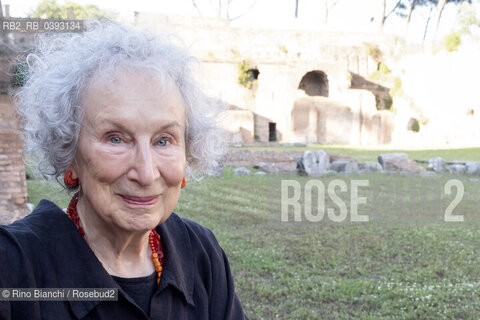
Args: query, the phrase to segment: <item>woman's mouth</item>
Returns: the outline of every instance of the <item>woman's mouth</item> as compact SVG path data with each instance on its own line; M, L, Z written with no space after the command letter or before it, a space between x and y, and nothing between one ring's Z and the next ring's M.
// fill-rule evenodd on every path
M118 195L127 203L133 205L143 206L147 206L152 205L156 203L160 196L160 195L151 196L147 197L138 197L126 195Z

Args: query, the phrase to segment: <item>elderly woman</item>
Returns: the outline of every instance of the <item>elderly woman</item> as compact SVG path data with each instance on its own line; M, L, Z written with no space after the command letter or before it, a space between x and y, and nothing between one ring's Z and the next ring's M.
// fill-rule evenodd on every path
M44 39L36 53L29 56L30 69L27 82L17 95L17 105L24 121L27 144L39 158L40 170L45 175L63 180L68 190L75 191L66 213L50 201L42 200L31 214L8 226L0 228L0 288L34 287L39 288L118 288L118 301L40 301L26 302L0 301L0 319L246 319L235 293L232 276L227 258L211 231L172 212L186 183L185 172L205 172L219 152L218 135L207 99L197 87L189 68L192 57L166 39L112 23L95 23L83 34Z

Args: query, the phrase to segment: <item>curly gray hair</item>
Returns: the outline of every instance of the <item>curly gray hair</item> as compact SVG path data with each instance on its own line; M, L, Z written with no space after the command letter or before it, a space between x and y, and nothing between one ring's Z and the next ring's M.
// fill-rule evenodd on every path
M223 154L225 145L222 141L215 120L219 105L203 94L193 76L189 65L196 60L184 48L174 45L167 36L154 35L146 31L140 31L112 22L102 22L94 21L87 24L87 31L83 33L42 37L38 39L36 51L27 57L28 71L25 84L15 95L15 101L20 115L23 121L27 150L39 157L38 167L43 176L59 179L74 159L83 115L83 109L78 105L85 86L94 73L100 72L104 75L113 75L117 67L141 69L158 76L168 76L176 83L185 101L186 113L186 136L187 174L205 174L216 166L218 157Z

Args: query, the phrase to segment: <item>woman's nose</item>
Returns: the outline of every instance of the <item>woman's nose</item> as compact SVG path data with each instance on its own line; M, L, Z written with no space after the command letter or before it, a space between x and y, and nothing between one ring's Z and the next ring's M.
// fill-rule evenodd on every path
M145 186L150 185L157 179L160 177L159 169L153 155L150 142L146 142L144 143L138 143L134 151L132 152L136 153L132 156L132 162L131 167L127 174L128 179L135 181L141 185Z

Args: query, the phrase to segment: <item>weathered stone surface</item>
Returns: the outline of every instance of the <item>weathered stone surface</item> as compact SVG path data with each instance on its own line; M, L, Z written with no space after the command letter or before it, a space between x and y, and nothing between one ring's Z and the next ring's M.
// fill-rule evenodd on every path
M436 177L438 176L436 172L430 171L423 171L425 172L421 172L420 175L422 177Z
M382 166L385 170L385 162L388 161L395 159L403 160L408 159L408 155L404 153L389 153L387 154L382 154L378 156L378 161Z
M410 159L401 157L392 157L394 158L386 159L388 160L383 159L383 166L384 170L389 171L400 171L412 173L419 173L425 171L423 168L414 161Z
M303 157L300 157L296 158L296 171L298 175L305 176L307 175L303 162Z
M276 168L275 163L269 162L261 162L253 166L253 168L261 170L265 172L270 172L270 173L279 171L277 167Z
M353 161L335 161L330 164L330 169L339 172L348 174L357 173L359 169L357 163Z
M303 156L301 159L297 159L297 172L300 174L305 174L309 176L320 176L326 173L329 165L329 156L324 150L319 150L314 152L310 151L305 151Z
M469 175L480 175L480 162L466 162L465 169L466 167L465 173Z
M410 177L415 175L415 173L414 172L406 171L400 171L399 174L399 176L406 177Z
M308 145L304 143L294 142L296 143L281 143L280 146L285 147L305 147Z
M15 110L11 102L11 97L4 95L0 95L0 224L8 224L24 216L27 212L27 206L26 202L27 196L26 192L25 169L23 159L23 138L21 133L17 128L17 124Z
M339 174L339 173L333 170L328 170L321 176L338 176Z
M446 170L450 173L459 174L464 174L466 170L466 166L462 164L454 164L447 167L446 166Z
M251 170L245 167L239 167L235 169L234 170L234 175L239 176L248 176L252 174Z
M295 172L296 168L295 163L292 161L288 162L261 162L253 166L256 169L262 170L262 171L270 173L287 172Z
M366 162L364 163L358 163L358 168L359 172L364 173L380 172L384 170L383 169L379 162Z
M258 171L254 174L257 175L266 175L266 172L262 171Z
M332 163L336 161L349 161L356 162L356 159L350 156L341 154L329 154L329 158L331 164Z
M439 157L435 157L428 160L427 170L440 173L445 171L446 169L446 163L443 158Z
M394 171L385 171L387 170L383 171L384 175L391 176L399 175L398 174L398 172Z
M231 148L228 152L224 160L224 166L252 166L261 162L276 162L274 163L282 162L289 163L295 172L295 159L303 156L304 151L253 151L245 149L239 149Z
M208 176L214 177L218 177L218 178L223 176L223 167L220 165L216 165L218 166L213 167L208 170Z

